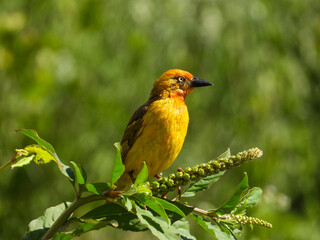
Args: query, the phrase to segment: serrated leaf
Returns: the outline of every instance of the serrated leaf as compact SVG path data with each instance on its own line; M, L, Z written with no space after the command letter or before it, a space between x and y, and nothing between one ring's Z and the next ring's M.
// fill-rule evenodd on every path
M163 206L157 201L158 199L150 195L143 193L137 193L129 197L139 202L142 206L146 206L146 207L151 209L158 214L169 224L170 224L170 221L165 211Z
M150 211L142 209L137 205L136 204L136 209L137 215L142 224L144 224L147 226L154 236L161 240L169 240L167 239L174 240L180 240L180 235L178 231L175 227L172 226L167 224L167 222L161 219L154 216L153 215Z
M44 215L36 219L31 221L29 224L27 232L23 239L24 240L36 240L40 239L53 224L60 216L66 208L67 209L71 204L71 202L65 202L53 207L51 207L45 210Z
M90 183L85 185L86 188L88 192L89 192L99 195L106 191L110 190L111 188L109 184L102 182L98 183Z
M256 187L253 188L248 190L248 191L241 199L240 203L237 205L232 213L235 214L245 213L247 209L248 209L254 206L258 201L262 193L262 191L260 188Z
M125 167L122 162L121 155L121 144L118 142L113 145L115 146L117 151L116 153L116 157L114 163L114 165L112 173L111 183L114 184L121 176L124 172L125 171Z
M207 189L214 183L218 181L220 177L224 174L225 171L220 171L222 172L205 177L194 183L189 186L182 195L182 197L193 197L197 192L206 190Z
M231 213L234 208L239 204L242 195L245 190L248 189L248 178L246 172L244 177L238 186L232 197L221 207L217 210L215 212L219 214L224 214Z
M137 176L134 184L135 185L137 186L142 184L147 180L148 176L148 169L146 164L144 161L144 165L142 169Z
M126 207L112 202L109 202L92 210L87 213L80 218L83 219L97 219L101 221L117 221L119 225L118 224L118 228L123 230L138 231L143 231L147 230L147 228L143 223L142 225L140 221L135 214L125 208Z

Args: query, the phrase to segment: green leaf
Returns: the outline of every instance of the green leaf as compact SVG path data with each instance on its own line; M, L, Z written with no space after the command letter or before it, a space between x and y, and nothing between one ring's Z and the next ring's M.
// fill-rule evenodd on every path
M245 213L247 209L248 209L254 206L258 201L262 193L262 191L260 188L256 187L253 188L248 190L248 191L241 199L240 203L237 205L232 213L235 214Z
M182 197L193 197L197 192L206 190L207 189L214 183L218 181L220 177L224 174L225 171L220 171L222 172L205 177L194 183L190 185L182 195Z
M90 222L83 222L70 233L66 233L62 232L54 236L53 240L68 240L73 238L74 237L79 236L85 233L93 230L97 230L102 228L110 224L110 222L108 221L102 221L94 223Z
M24 134L29 137L35 141L39 144L39 148L43 148L43 149L48 151L53 157L58 166L61 173L67 177L72 181L76 180L75 179L74 173L71 168L67 165L63 164L60 160L54 149L52 145L40 137L36 131L32 129L17 129L16 132ZM47 154L43 155L45 156L39 155L35 160L38 165L42 162L41 159L47 161L43 163L45 163L49 162L49 159Z
M167 222L161 219L154 216L150 211L142 209L137 205L136 206L137 215L142 224L144 224L147 226L154 236L161 240L169 240L167 239L174 240L178 240L180 239L180 235L178 231L175 227L172 226L167 224Z
M158 199L148 194L142 193L137 193L133 195L130 198L135 200L141 203L142 206L146 206L154 211L158 214L169 224L170 224L170 221L165 211L163 206L157 201Z
M110 184L102 182L98 182L100 183L90 183L85 185L88 192L89 192L99 195L106 191L110 190L111 188Z
M237 240L236 238L230 230L224 226L220 224L217 224L209 222L205 222L208 228L214 231L217 238L217 239L222 240Z
M21 167L29 164L33 161L32 160L38 165L40 165L48 163L51 161L56 161L53 155L47 150L39 145L33 144L34 145L29 145L27 146L23 149L17 149L15 150L17 153L15 157L16 161L17 162L11 165L11 169L15 168L16 167Z
M75 172L76 182L81 185L84 185L85 183L85 178L83 177L82 170L84 169L80 169L78 165L74 162L73 161L69 162L71 163Z
M196 238L190 234L190 230L189 223L186 219L182 219L178 221L177 221L172 224L173 227L177 229L177 230L180 235L180 239L185 240L196 240Z
M216 235L214 230L213 229L208 227L207 223L203 219L201 216L193 215L195 214L190 214L191 217L205 230L211 235L214 239L219 240Z
M144 161L144 165L142 169L137 176L134 184L137 185L135 186L141 185L147 180L148 176L148 169L145 162Z
M53 224L60 216L66 208L68 208L71 204L71 202L65 202L53 207L51 207L45 210L44 215L30 222L28 228L27 232L23 239L24 240L36 240L40 239Z
M40 137L36 131L32 129L17 129L16 132L24 134L29 137L35 141L41 146L48 150L52 155L53 153L54 155L55 151L52 145L46 141L41 138Z
M120 205L116 203L110 202L107 203L92 210L87 213L80 218L83 219L96 219L100 221L117 221L118 223L118 228L123 229L121 230L139 231L143 231L147 230L147 228L143 223L142 225L140 221L135 214L125 208L125 206Z
M164 209L169 211L174 212L178 214L184 218L186 218L186 217L185 213L181 210L177 206L173 204L168 200L163 199L159 198L156 198L157 202L161 204Z
M246 172L244 177L238 186L232 197L221 207L217 210L215 212L219 214L224 214L231 213L232 211L239 203L240 202L242 193L249 187L248 184L248 178Z
M25 156L17 158L16 157L17 161L17 162L11 165L11 169L15 168L16 167L20 167L30 164L35 157L35 155L31 155L29 156ZM16 151L22 150L20 149Z
M215 159L223 158L227 158L231 156L231 153L230 148L227 148L227 150L216 158Z
M117 148L116 157L114 163L114 165L112 175L111 183L114 184L121 176L124 172L125 171L125 167L122 162L121 155L121 144L118 142L113 145Z

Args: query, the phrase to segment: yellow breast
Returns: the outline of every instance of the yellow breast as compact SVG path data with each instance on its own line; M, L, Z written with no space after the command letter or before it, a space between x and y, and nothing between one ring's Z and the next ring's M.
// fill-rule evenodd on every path
M143 129L140 135L126 156L126 172L133 171L133 176L135 177L141 169L145 160L149 173L149 177L161 172L169 167L176 158L182 147L187 131L189 120L188 110L183 99L179 98L166 98L155 101L151 103L147 112L143 118Z

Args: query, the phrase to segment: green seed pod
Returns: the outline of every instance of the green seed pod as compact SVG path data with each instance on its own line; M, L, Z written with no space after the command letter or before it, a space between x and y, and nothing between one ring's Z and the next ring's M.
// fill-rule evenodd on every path
M198 171L198 167L196 166L192 168L192 172L195 173L199 172Z
M154 190L155 190L159 189L160 185L159 182L155 181L151 183L153 184L151 185Z
M183 173L182 172L178 172L175 174L177 179L181 179L183 177Z
M189 181L190 179L190 174L186 173L184 173L183 178L184 181Z
M169 179L173 179L177 176L176 175L172 173L172 174L169 175Z
M191 175L190 178L191 181L196 181L197 177L195 175Z
M167 190L167 186L165 184L161 184L160 189L161 192L166 192Z
M199 175L201 176L205 176L205 172L204 169L200 168L198 171Z
M167 186L170 187L174 186L175 182L173 181L175 180L169 179L167 183Z
M186 173L190 173L192 170L192 168L191 167L187 167L185 170Z

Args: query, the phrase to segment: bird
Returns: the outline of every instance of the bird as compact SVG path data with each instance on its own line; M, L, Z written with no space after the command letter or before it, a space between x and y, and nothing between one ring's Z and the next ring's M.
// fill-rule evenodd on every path
M121 142L121 154L122 162L125 167L124 173L116 182L117 190L125 190L133 184L137 176L142 169L145 161L148 171L148 177L156 176L160 173L168 168L174 161L180 152L182 148L187 132L189 121L189 116L187 107L185 101L187 95L191 93L195 88L214 85L212 83L197 77L186 71L178 69L171 69L162 74L154 83L148 100L134 112L124 132Z

